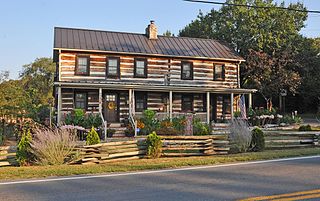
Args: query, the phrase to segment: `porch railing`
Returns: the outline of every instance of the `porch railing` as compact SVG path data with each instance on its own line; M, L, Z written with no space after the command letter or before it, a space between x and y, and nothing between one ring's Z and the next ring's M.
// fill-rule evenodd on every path
M101 111L100 114L100 116L102 120L102 124L104 131L104 140L107 141L107 121L105 120L103 115Z
M134 135L136 138L137 134L137 122L134 118L132 114L132 111L129 111L129 122L130 122L132 127L134 130Z

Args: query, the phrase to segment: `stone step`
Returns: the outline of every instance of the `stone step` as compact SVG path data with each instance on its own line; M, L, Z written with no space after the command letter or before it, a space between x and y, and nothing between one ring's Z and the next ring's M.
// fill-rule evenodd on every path
M120 128L125 126L121 123L110 123L109 125L108 123L108 128Z

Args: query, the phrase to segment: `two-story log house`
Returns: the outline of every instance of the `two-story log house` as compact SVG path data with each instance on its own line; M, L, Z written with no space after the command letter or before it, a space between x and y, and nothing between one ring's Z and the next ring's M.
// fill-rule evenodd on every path
M251 95L255 90L240 88L239 75L239 66L244 60L226 44L218 40L181 37L170 37L158 35L156 26L152 20L143 34L55 27L54 32L54 60L56 64L56 78L55 83L57 122L63 121L64 115L76 108L84 109L88 112L100 113L104 120L110 123L118 123L119 127L127 119L133 119L139 116L144 109L156 110L159 118L171 117L191 113L208 123L232 118L237 105L235 99L240 94L249 94L249 108L251 104Z

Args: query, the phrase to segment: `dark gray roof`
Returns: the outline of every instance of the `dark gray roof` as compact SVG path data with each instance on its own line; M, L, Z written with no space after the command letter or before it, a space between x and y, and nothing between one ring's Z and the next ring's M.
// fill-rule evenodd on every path
M216 59L244 60L239 55L224 43L216 40L184 37L174 37L158 36L158 40L151 40L144 34L117 32L94 30L67 28L55 27L54 32L54 48L57 49L91 50L100 51L138 54L153 55L159 55L177 57L196 57Z

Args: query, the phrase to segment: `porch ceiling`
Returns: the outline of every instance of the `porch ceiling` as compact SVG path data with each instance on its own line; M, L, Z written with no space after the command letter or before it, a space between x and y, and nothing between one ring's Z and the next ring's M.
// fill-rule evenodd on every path
M188 86L178 86L172 85L168 86L162 85L152 85L130 84L118 84L120 83L114 84L91 83L67 82L54 82L55 86L65 87L66 88L89 89L99 89L99 88L111 90L126 90L133 89L139 91L152 91L167 92L171 91L176 92L182 92L203 93L205 92L231 94L229 93L244 94L254 93L258 90L254 89L231 88L221 88Z

